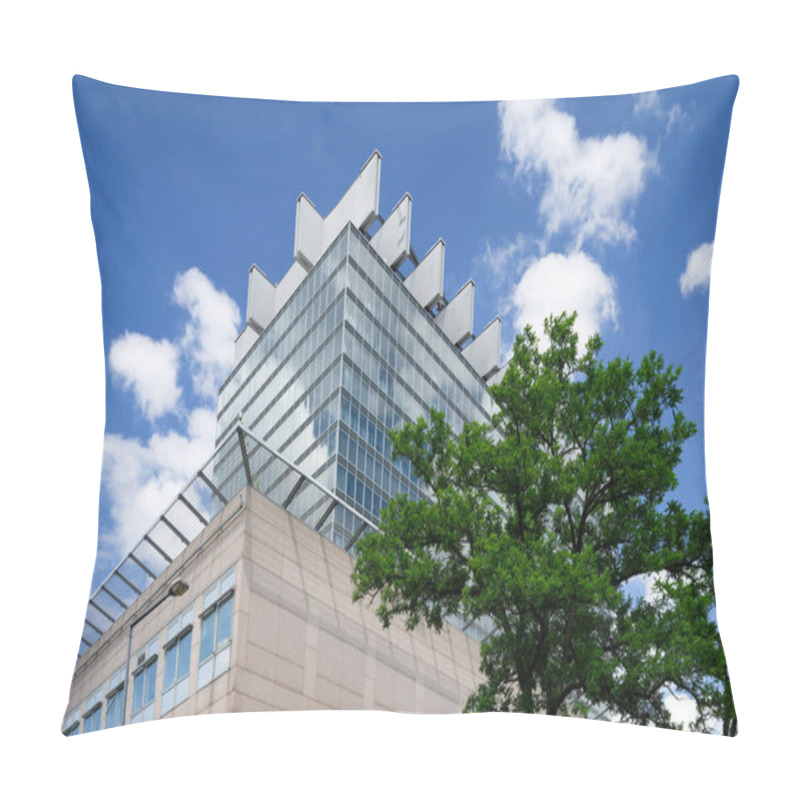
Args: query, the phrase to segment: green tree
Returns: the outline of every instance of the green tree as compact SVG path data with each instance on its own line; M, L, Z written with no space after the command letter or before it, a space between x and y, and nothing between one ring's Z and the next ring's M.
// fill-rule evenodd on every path
M662 681L694 699L697 707L697 718L692 727L705 732L716 719L720 723L723 735L736 736L737 722L726 661L716 625L712 617L715 606L709 510L685 512L678 505L670 505L669 549L664 552L664 569L658 574L651 600L640 608L640 636L642 640L658 647L659 658L650 658L650 665L659 664Z
M398 615L410 630L421 622L438 631L451 613L488 621L493 633L481 644L481 671L485 679L468 701L467 711L500 710L584 715L593 707L628 721L673 726L664 700L667 691L691 694L698 704L697 729L706 730L713 718L725 719L728 733L735 722L725 664L715 623L708 618L714 602L708 513L688 512L666 498L674 488L683 444L697 429L680 411L679 367L665 366L662 356L650 352L636 369L629 359L599 360L602 341L595 335L580 352L573 314L547 320L548 347L543 348L530 328L517 337L510 363L501 382L490 389L497 408L490 426L469 422L457 436L437 411L392 433L395 456L407 458L433 498L412 503L404 494L389 502L382 515L381 531L368 534L357 543L353 599L377 599L377 615L385 627ZM647 598L635 598L629 590L632 579L657 577Z

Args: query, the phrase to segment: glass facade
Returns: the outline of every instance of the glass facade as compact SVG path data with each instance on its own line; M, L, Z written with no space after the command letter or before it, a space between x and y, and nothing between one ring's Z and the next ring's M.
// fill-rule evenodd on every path
M343 235L335 241L220 389L217 429L217 447L228 438L239 420L268 445L331 489L334 483L337 424L339 411L342 355L342 336L346 293L347 237ZM281 502L292 490L297 477L281 463L250 451L251 481L257 489ZM241 455L233 440L215 459L213 479L224 495L230 497L247 481L242 474ZM307 497L300 490L290 511L301 519L309 520L324 502L316 491Z
M239 422L375 524L379 523L381 510L389 499L403 493L416 500L425 496L425 486L413 476L406 459L393 460L388 432L435 409L442 411L455 431L460 431L467 420L488 421L493 407L485 383L403 285L402 275L390 269L371 248L366 237L350 224L341 232L231 374L220 390L216 446L225 441ZM290 511L342 547L348 547L358 535L363 522L341 506L328 516L319 493L308 492L309 503L302 503L302 486L291 494L298 477L276 461L251 464L251 480L258 489L279 502L292 497ZM225 487L245 484L234 468L226 475L224 453L215 465L215 481L229 497ZM239 455L232 444L229 460L232 465Z

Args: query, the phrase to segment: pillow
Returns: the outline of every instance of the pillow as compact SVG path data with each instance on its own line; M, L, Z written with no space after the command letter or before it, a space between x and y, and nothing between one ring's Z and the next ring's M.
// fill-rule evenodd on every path
M76 75L73 86L102 280L107 404L97 560L63 730L66 736L135 722L209 712L364 708L415 712L514 711L573 716L736 735L737 720L716 617L703 447L703 383L710 270L725 150L738 79L732 76L645 94L545 101L408 104L297 103L184 95L119 87Z

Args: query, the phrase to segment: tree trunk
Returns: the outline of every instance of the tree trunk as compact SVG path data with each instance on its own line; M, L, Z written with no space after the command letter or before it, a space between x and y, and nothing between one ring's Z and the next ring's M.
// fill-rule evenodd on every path
M519 686L520 688L518 702L519 711L523 713L535 713L535 708L533 694L533 682L531 676L519 677Z

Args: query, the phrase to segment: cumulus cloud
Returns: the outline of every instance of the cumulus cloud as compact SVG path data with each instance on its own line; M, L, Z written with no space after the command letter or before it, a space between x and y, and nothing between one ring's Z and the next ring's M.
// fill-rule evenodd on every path
M576 329L582 345L607 322L616 325L618 310L614 280L604 273L600 265L584 252L568 254L551 253L530 263L521 279L514 288L511 299L515 329L520 330L527 324L531 325L539 337L544 336L544 319L553 314L577 311Z
M573 235L575 250L591 239L604 243L630 242L636 235L631 221L633 204L643 190L648 172L655 169L656 162L645 141L627 132L603 137L580 137L574 117L556 108L552 101L516 101L499 104L502 156L514 166L516 177L530 180L536 174L545 178L539 209L549 237L563 230Z
M233 366L233 346L241 319L239 308L227 293L216 289L208 278L196 266L177 276L173 289L173 297L176 303L186 310L190 316L180 345L191 361L193 388L201 396L216 398L218 388Z
M708 287L710 282L710 273L714 242L702 244L691 252L687 259L686 267L679 280L680 289L683 297L688 297L695 289Z
M154 433L146 442L116 434L107 434L104 441L103 480L108 497L112 528L101 537L101 549L111 559L132 549L184 487L196 471L213 454L216 423L215 413L209 408L197 408L189 414L186 435L171 430L164 434Z
M125 387L133 391L138 407L147 418L152 421L167 413L174 411L180 398L181 392L177 382L178 374L179 350L174 344L166 340L156 341L145 335L128 331L113 341L109 353L109 366L113 375L120 379Z
M109 433L104 441L103 490L110 523L101 537L100 557L114 562L137 543L213 452L216 432L216 415L213 407L219 386L233 365L233 345L241 315L234 301L224 292L216 289L206 275L194 267L176 277L173 287L173 300L189 314L181 339L155 341L144 334L127 332L113 342L109 354L109 368L134 394L137 405L154 427L149 438L134 438L118 433ZM167 412L175 412L174 424L166 430L155 430L155 423ZM179 381L181 365L189 369L194 395L185 381L182 389Z

